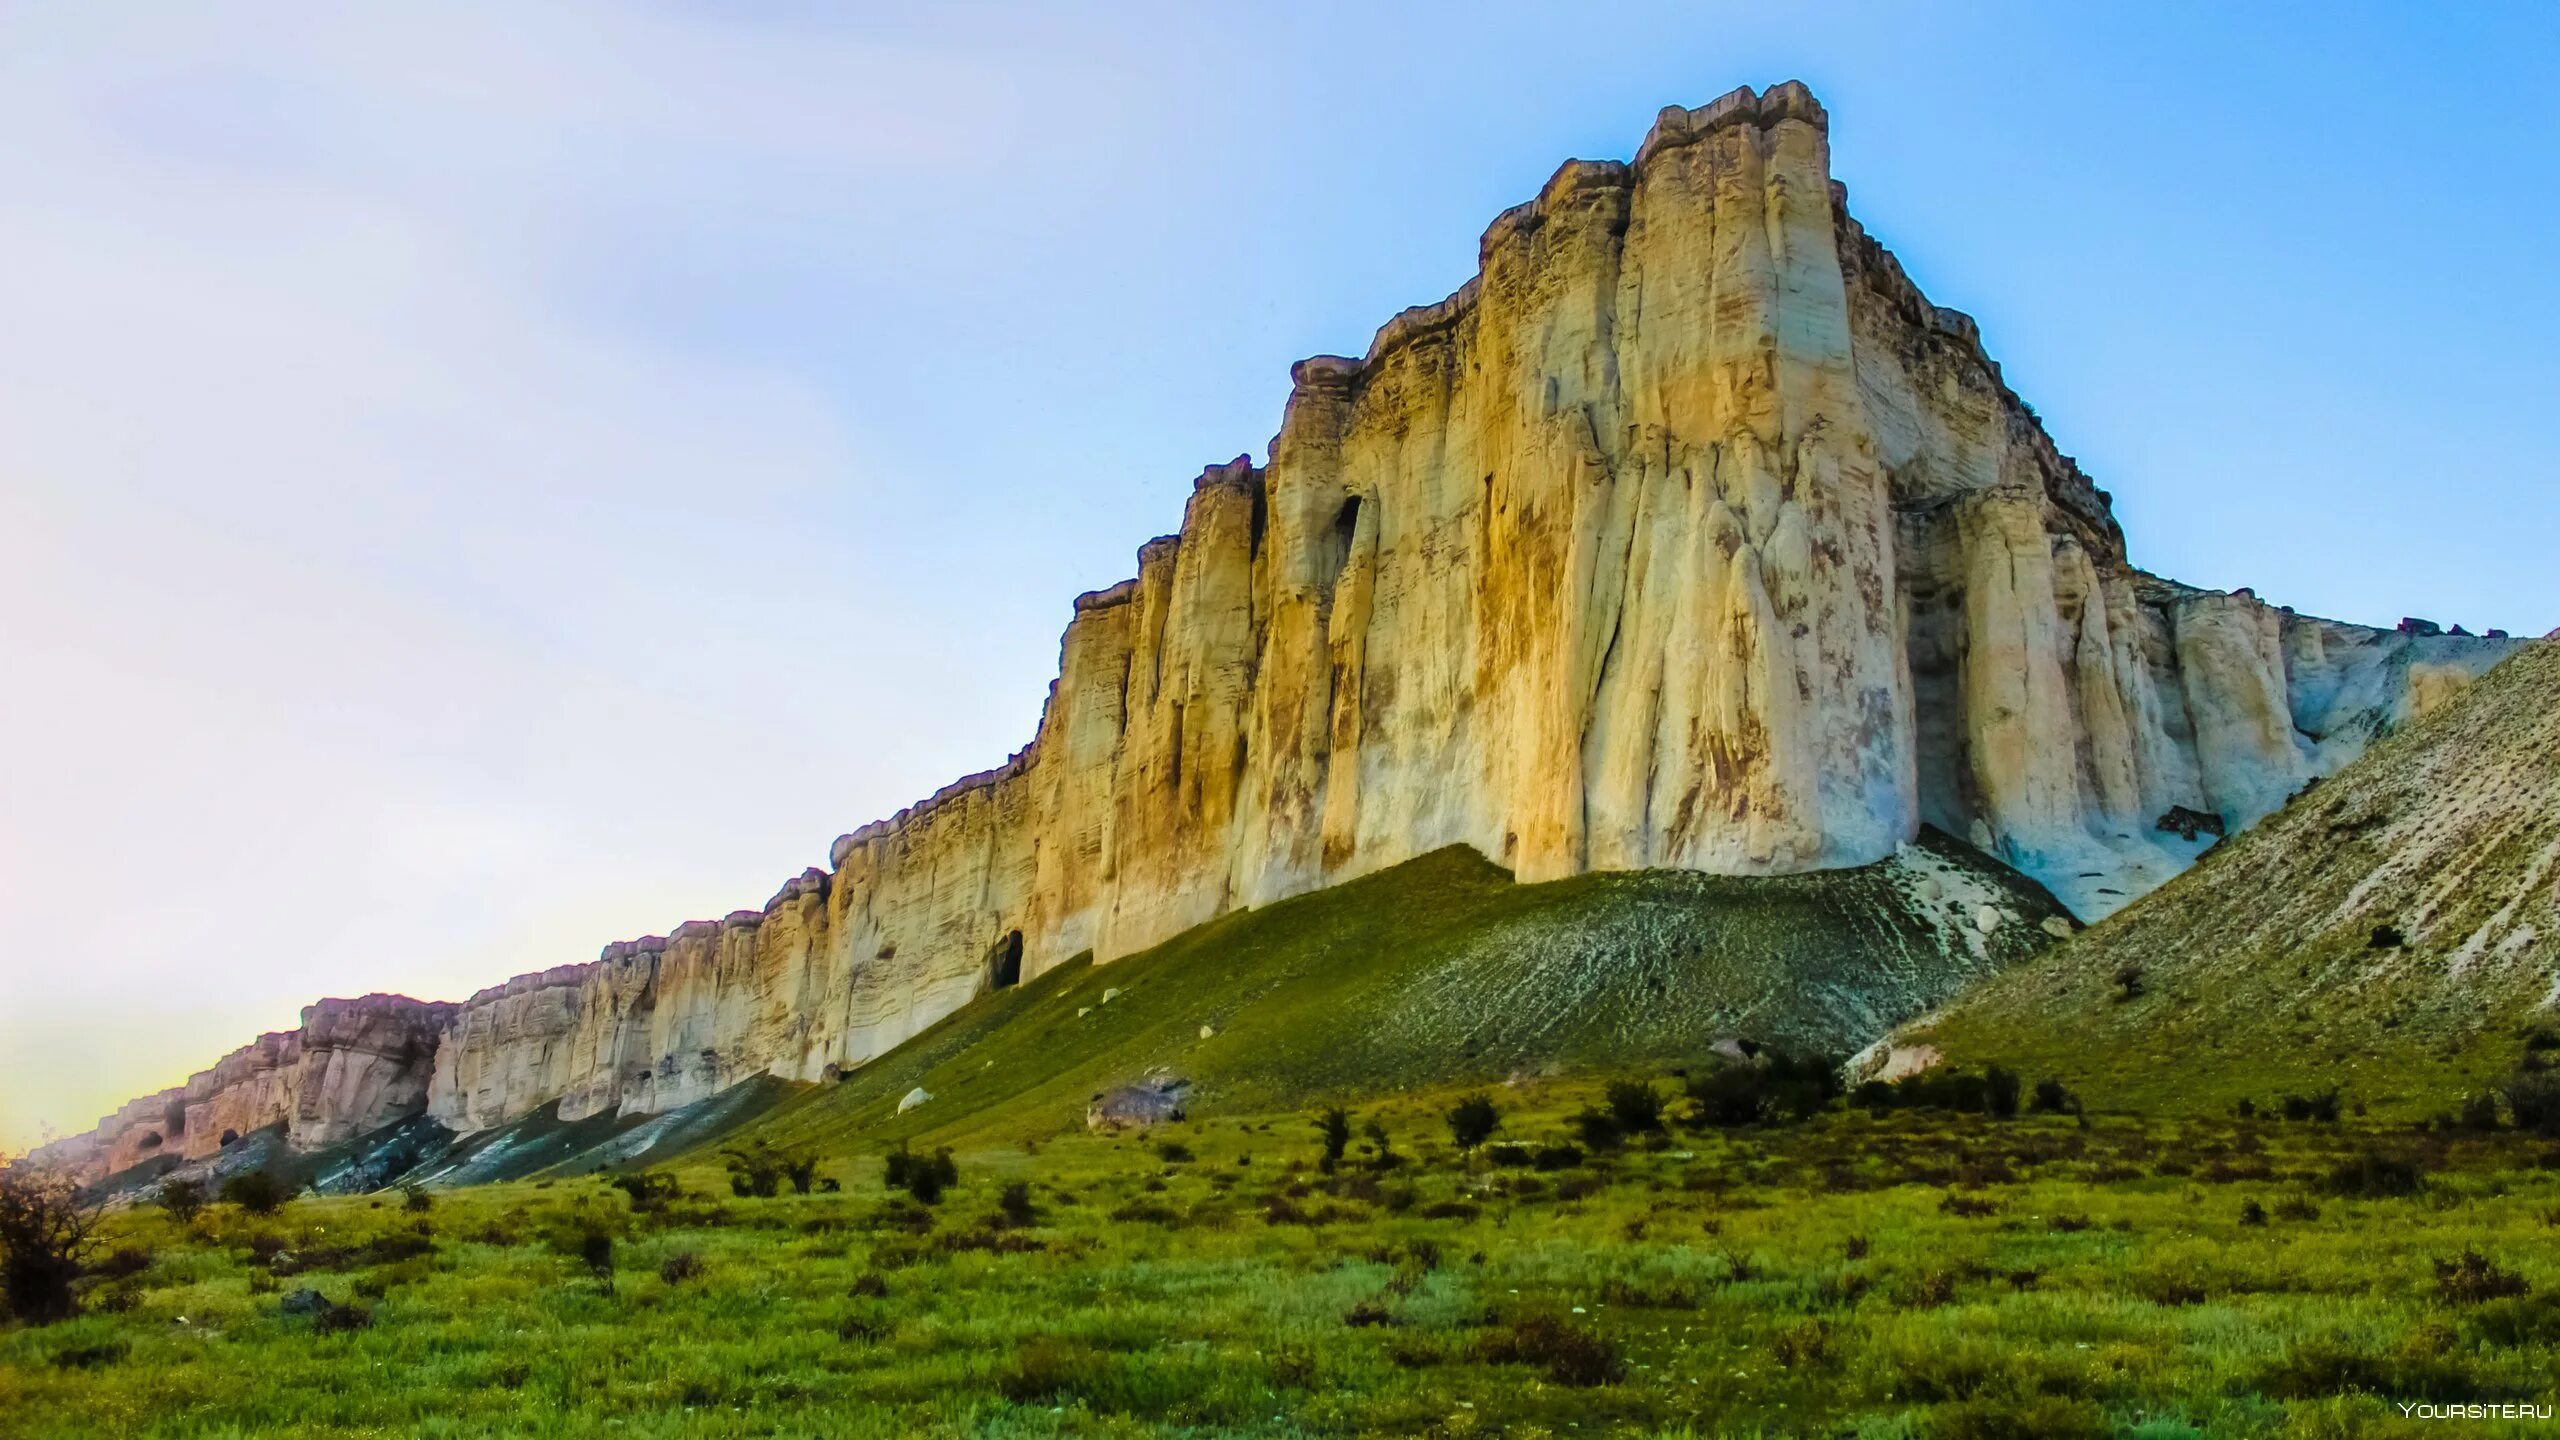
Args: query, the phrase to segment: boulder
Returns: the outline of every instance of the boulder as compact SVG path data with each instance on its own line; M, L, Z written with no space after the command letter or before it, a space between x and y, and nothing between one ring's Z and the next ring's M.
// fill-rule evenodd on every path
M1185 1118L1190 1081L1171 1075L1154 1075L1136 1082L1111 1088L1092 1096L1085 1113L1088 1130L1114 1132L1124 1129L1140 1129Z

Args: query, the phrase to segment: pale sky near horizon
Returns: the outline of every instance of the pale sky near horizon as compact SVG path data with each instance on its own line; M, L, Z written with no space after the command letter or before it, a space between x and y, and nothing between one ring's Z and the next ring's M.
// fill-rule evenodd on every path
M957 6L672 3L319 7L29 1L0 9L0 733L0 1145L83 1129L121 1100L179 1081L321 996L391 990L441 999L764 898L842 833L1000 759L1031 736L1073 594L1124 578L1141 541L1172 528L1199 466L1267 445L1297 357L1362 351L1377 324L1464 281L1484 225L1570 157L1626 157L1659 107L1796 76L1825 100L1852 208L1937 302L1973 312L2012 383L2116 501L2137 564L2367 624L2413 615L2534 634L2560 625L2560 265L2560 8L2155 5Z

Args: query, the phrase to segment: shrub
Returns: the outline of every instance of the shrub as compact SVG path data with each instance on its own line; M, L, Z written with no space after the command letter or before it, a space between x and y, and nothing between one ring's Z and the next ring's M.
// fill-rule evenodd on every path
M1594 1152L1614 1151L1622 1145L1624 1138L1614 1114L1601 1108L1588 1106L1573 1116L1571 1122L1582 1145Z
M1486 1093L1479 1092L1463 1098L1446 1113L1446 1118L1453 1140L1462 1151L1471 1152L1481 1145L1500 1127L1500 1112Z
M705 1268L703 1261L696 1253L689 1250L675 1253L662 1261L658 1272L662 1282L672 1286L688 1282L701 1276Z
M432 1195L422 1186L415 1184L406 1184L400 1187L402 1193L404 1209L415 1214L428 1211L434 1203Z
M1555 1316L1542 1314L1523 1317L1480 1339L1476 1347L1479 1360L1491 1364L1518 1364L1542 1367L1551 1382L1579 1388L1616 1383L1626 1374L1624 1355L1609 1339Z
M328 1304L312 1315L312 1333L316 1336L326 1336L362 1330L370 1326L373 1318L370 1310L360 1305L348 1304Z
M2327 1176L2325 1184L2329 1193L2344 1197L2387 1198L2414 1195L2424 1186L2423 1172L2415 1160L2368 1149L2338 1163Z
M1763 1051L1757 1063L1713 1063L1687 1079L1686 1090L1696 1109L1695 1123L1702 1126L1729 1127L1800 1120L1825 1108L1839 1095L1838 1063L1826 1055Z
M220 1200L237 1206L246 1213L259 1216L271 1215L281 1209L290 1197L283 1184L265 1170L248 1170L232 1176L224 1181L219 1192Z
M2239 1224L2248 1227L2262 1227L2268 1223L2268 1212L2258 1200L2252 1198L2244 1201L2239 1217Z
M624 1194L634 1211L657 1211L680 1197L682 1192L674 1176L663 1172L652 1171L608 1176L608 1184Z
M1381 1170L1389 1169L1399 1161L1393 1150L1391 1137L1381 1119L1374 1116L1363 1124L1361 1134L1372 1152L1372 1163Z
M158 1196L160 1207L181 1225L191 1223L202 1210L206 1202L205 1191L200 1182L190 1179L174 1178L162 1183Z
M1018 1228L1028 1228L1038 1223L1039 1215L1033 1199L1030 1183L1023 1181L1008 1183L1000 1192L998 1201L999 1211L1005 1224Z
M1320 1167L1328 1175L1338 1167L1349 1142L1352 1130L1348 1113L1341 1106L1331 1106L1320 1112L1313 1124L1318 1132L1322 1148Z
M2310 1095L2288 1094L2280 1098L2279 1110L2286 1121L2333 1123L2339 1118L2340 1094L2338 1087L2333 1085Z
M1584 1152L1573 1144L1561 1143L1539 1147L1527 1157L1530 1164L1540 1172L1576 1168L1584 1162Z
M2020 1111L2021 1080L2015 1073L1995 1064L1985 1070L1985 1112L1995 1118L2005 1119L2014 1118Z
M887 1188L906 1192L922 1205L936 1204L946 1189L958 1182L956 1165L948 1148L940 1148L930 1157L914 1156L903 1142L884 1159L884 1180Z
M2141 997L2145 992L2146 971L2138 964L2128 963L2118 967L2112 978L2116 988L2115 1000L2119 1003L2126 1003Z
M813 1153L805 1151L785 1151L777 1155L778 1166L797 1194L806 1195L810 1192L816 1177L817 1158Z
M2082 1107L2079 1098L2058 1079L2048 1077L2037 1082L2030 1097L2029 1108L2034 1113L2062 1114L2079 1113Z
M2448 1304L2475 1305L2488 1301L2524 1296L2531 1288L2519 1275L2502 1269L2474 1249L2467 1248L2455 1259L2434 1261L2433 1266L2439 1297Z
M2560 1137L2560 1072L2535 1071L2517 1073L2501 1090L2516 1129L2545 1136Z
M1606 1093L1607 1109L1619 1132L1629 1136L1660 1132L1663 1128L1662 1117L1664 1098L1648 1080L1619 1080L1609 1084Z
M796 1149L777 1149L762 1141L748 1149L723 1151L733 1194L741 1198L767 1198L776 1195L787 1182L797 1194L808 1194L816 1181L817 1157L811 1151Z
M1195 1158L1191 1148L1178 1140L1164 1139L1154 1146L1155 1155L1166 1165L1175 1165L1191 1162Z
M1537 1151L1527 1144L1511 1142L1492 1145L1485 1152L1487 1157L1494 1166L1509 1168L1527 1168L1534 1164Z

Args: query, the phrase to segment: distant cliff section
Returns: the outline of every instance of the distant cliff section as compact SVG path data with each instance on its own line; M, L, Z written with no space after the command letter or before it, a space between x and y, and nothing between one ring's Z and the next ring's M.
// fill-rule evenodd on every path
M2124 905L2497 660L2503 640L2338 625L2133 569L2108 502L2004 383L1967 316L1932 305L1851 217L1830 174L1826 112L1800 83L1664 111L1631 162L1572 162L1484 234L1479 275L1447 300L1395 316L1361 356L1303 360L1266 468L1241 458L1200 475L1177 533L1141 547L1136 578L1078 599L1036 739L1006 763L848 836L769 902L482 992L444 1022L423 1104L456 1130L489 1128L557 1100L564 1116L669 1109L761 1073L811 1081L876 1056L969 1000L1089 951L1108 962L1210 919L1466 843L1528 880L1658 867L1752 876L1861 865L1895 854L1928 821L2042 882L2086 919Z
M419 1113L427 1104L432 1065L447 1025L463 1007L380 994L354 999L324 999L304 1008L300 1029L265 1034L178 1086L128 1102L91 1131L47 1146L37 1155L93 1178L159 1159L201 1160L252 1132L281 1124L295 1143L308 1149L343 1141Z

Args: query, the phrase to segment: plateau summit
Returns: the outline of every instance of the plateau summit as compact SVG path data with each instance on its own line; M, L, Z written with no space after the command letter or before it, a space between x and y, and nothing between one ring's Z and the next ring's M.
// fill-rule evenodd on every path
M1201 473L1176 532L1140 547L1135 578L1077 599L1035 739L1006 762L848 835L760 906L606 946L598 960L521 976L451 1005L379 996L314 1004L299 1031L265 1037L176 1088L134 1101L50 1155L96 1177L166 1154L202 1159L259 1126L311 1148L419 1116L469 1134L557 1105L560 1118L667 1112L761 1076L812 1082L858 1068L971 1000L1086 956L1105 964L1207 922L1464 844L1528 883L1600 871L1685 870L1748 878L1867 866L1897 856L1930 826L2037 882L2085 921L2111 914L2504 658L2507 639L2347 625L2153 576L2132 565L2108 499L2006 385L1966 315L1932 304L1848 211L1819 102L1794 82L1663 112L1630 161L1572 161L1484 233L1478 275L1450 297L1390 319L1361 356L1301 360L1266 466L1242 457Z

